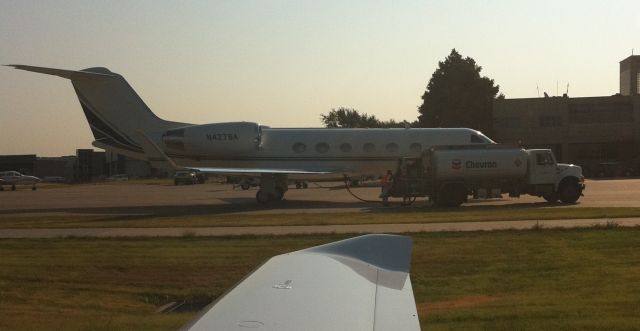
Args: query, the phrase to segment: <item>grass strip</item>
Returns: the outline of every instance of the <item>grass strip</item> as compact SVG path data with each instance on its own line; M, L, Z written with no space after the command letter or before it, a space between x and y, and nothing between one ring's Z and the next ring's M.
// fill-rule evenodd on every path
M580 329L633 330L640 322L640 229L596 228L588 229L415 234L411 276L422 328L428 330L575 330ZM266 259L274 255L345 238L341 235L319 236L204 238L191 237L175 238L0 240L0 329L129 330L176 330L193 316L197 309L217 297ZM186 310L168 314L155 314L157 308L171 301L186 301Z
M42 214L35 212L27 214L0 214L0 228L93 228L116 227L210 227L233 226L283 226L306 225L378 224L436 223L532 220L581 219L606 219L640 217L640 208L630 207L617 207L599 208L595 207L529 208L502 206L483 207L479 208L439 209L412 209L408 210L394 209L387 210L381 209L365 212L313 213L294 213L290 214L270 213L251 214L239 213L209 213L205 210L197 214L175 215L141 214L137 215L81 214L66 213L60 214Z

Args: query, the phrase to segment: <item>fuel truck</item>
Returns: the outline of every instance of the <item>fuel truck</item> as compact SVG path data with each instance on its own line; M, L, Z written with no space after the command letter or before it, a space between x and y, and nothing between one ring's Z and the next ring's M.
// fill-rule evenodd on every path
M581 166L557 163L551 149L524 149L517 146L502 144L489 144L477 146L437 146L425 151L418 157L404 157L398 160L396 172L388 196L402 198L406 203L411 202L417 197L429 197L437 206L456 207L466 201L469 196L482 199L501 197L503 193L515 198L525 194L541 197L550 202L575 203L582 195L585 186Z

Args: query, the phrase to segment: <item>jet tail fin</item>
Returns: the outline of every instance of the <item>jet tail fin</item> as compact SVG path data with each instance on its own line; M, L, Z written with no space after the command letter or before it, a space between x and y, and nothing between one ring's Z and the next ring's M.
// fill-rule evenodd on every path
M141 142L136 133L137 129L142 131L155 134L186 124L162 120L153 113L124 78L120 75L102 67L87 68L79 71L13 64L8 66L22 70L62 77L70 80L74 88L95 139L102 145L139 154L142 153Z
M118 77L114 74L92 72L82 71L78 71L59 69L24 65L8 64L10 65L5 65L16 69L28 71L45 74L53 75L72 80L83 79L107 78L112 77Z

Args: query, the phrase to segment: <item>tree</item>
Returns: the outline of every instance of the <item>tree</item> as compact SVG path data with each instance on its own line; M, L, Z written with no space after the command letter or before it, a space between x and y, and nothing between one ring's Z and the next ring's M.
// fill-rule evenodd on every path
M405 122L397 122L392 119L388 121L382 121L376 118L375 115L369 115L365 113L360 114L356 109L350 108L340 107L336 109L332 109L328 114L321 114L321 119L324 125L329 128L401 128L406 126Z
M469 57L463 58L454 48L444 61L440 62L438 68L433 74L422 97L423 103L419 108L419 115L418 119L420 127L467 127L476 129L490 134L492 130L492 117L493 101L498 98L505 98L502 94L498 95L499 91L499 85L494 85L494 80L480 75L482 68L476 64L475 60Z

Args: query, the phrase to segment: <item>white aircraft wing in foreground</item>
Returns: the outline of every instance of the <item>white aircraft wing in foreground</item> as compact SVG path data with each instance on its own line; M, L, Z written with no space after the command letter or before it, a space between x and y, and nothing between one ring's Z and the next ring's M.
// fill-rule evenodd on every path
M204 310L201 314L186 326L182 330L244 330L248 329L289 331L336 330L410 330L420 330L409 274L411 255L411 237L388 235L366 235L273 257L247 277L229 292Z

